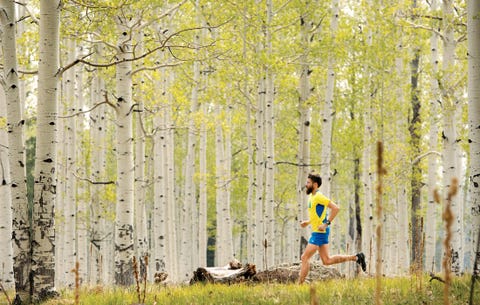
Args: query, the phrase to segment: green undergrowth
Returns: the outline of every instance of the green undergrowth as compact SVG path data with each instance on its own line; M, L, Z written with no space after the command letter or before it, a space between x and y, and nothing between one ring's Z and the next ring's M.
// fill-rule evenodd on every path
M290 284L286 285L278 284L247 284L225 285L199 284L191 286L182 286L168 287L148 285L144 305L179 305L186 304L190 305L217 304L227 305L232 304L282 304L286 305L305 304L314 304L312 298L317 300L318 304L340 304L344 305L357 304L375 304L375 280L370 278L362 278L358 279L345 279L325 281L302 285ZM443 294L444 284L436 280L429 282L429 277L420 279L408 277L401 278L385 278L382 282L382 304L444 304ZM135 287L126 289L116 288L95 287L81 289L79 305L125 305L140 304ZM450 304L469 304L470 288L471 277L464 277L454 278L449 295ZM73 291L63 291L60 298L55 299L42 303L42 305L60 305L75 304L75 299ZM477 281L473 304L480 304L480 285ZM0 304L7 304L5 300L0 297Z

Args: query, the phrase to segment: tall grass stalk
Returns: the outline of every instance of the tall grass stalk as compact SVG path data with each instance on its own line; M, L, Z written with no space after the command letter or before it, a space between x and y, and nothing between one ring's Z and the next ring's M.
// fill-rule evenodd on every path
M75 280L74 297L75 301L74 302L75 305L79 305L80 303L80 284L79 267L79 263L80 262L76 261L75 268L70 271L73 272L75 276Z
M448 192L446 206L443 215L443 219L445 222L446 232L446 236L444 241L444 245L445 255L443 261L443 266L445 274L444 297L444 305L450 305L450 295L451 277L452 249L450 244L453 233L451 228L453 224L454 220L454 216L451 207L452 199L456 194L458 190L458 180L455 178L453 178L450 188Z
M375 300L375 304L378 305L382 304L382 299L381 295L382 291L382 245L383 247L382 236L382 204L383 182L383 175L387 174L383 164L383 144L380 140L377 144L377 177L378 181L376 191L377 191L376 204L376 214L377 218L376 235L376 249L377 253L376 260L376 277Z
M310 285L310 305L319 305L316 295L316 290L314 286L312 285Z

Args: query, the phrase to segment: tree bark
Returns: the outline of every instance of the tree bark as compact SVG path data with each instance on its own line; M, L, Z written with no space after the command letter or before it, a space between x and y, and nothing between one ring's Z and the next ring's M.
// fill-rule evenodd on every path
M28 214L27 186L26 181L26 159L24 141L24 127L25 121L23 118L22 104L20 96L19 87L16 37L15 34L17 26L15 13L14 0L1 0L0 5L2 12L0 20L1 24L1 39L5 88L7 119L8 145L10 176L11 181L9 185L11 194L12 216L12 225L13 253L15 284L16 292L22 300L28 301L29 289L29 277L31 265L30 258L30 220Z
M133 228L134 222L134 171L132 117L133 116L132 105L132 81L131 77L132 67L132 63L128 60L132 58L132 51L129 38L129 21L125 18L117 18L117 24L118 42L119 48L117 54L119 62L116 66L116 101L117 105L116 128L117 183L115 227L115 282L117 285L128 286L133 284L132 262L134 250Z
M420 210L422 209L421 200L421 186L422 172L420 166L412 160L410 185L411 189L411 262L415 270L421 270L422 266L423 254L422 248L423 230L422 222L420 214ZM411 73L411 118L409 122L410 147L412 152L413 159L421 153L420 143L421 138L420 129L421 119L420 115L421 103L419 97L418 79L419 75L420 50L417 49L413 50L414 56L410 63ZM413 8L416 9L416 0L413 3Z
M320 174L323 178L321 187L322 193L329 197L330 193L332 178L330 172L331 165L332 145L333 124L334 116L334 104L335 76L335 71L336 61L333 53L330 53L328 58L327 79L327 84L322 114L322 141ZM337 29L338 29L339 7L339 0L332 0L332 10L330 30L333 43L334 43Z
M208 174L207 151L208 134L207 133L207 106L205 102L201 106L203 117L200 129L199 158L200 181L199 184L199 201L198 234L198 266L203 267L207 267L207 243L208 239L207 224L207 216L208 204L207 191L208 186L207 182Z
M264 124L265 122L264 118L265 114L265 92L266 94L265 77L259 80L257 99L256 120L255 124L256 126L256 141L255 145L256 167L255 174L256 172L255 185L255 218L254 222L255 230L254 251L255 255L254 260L255 265L258 266L259 270L264 270L264 239L265 235L264 208L265 171L265 145L264 134L265 128Z
M146 97L140 89L136 94L139 98L135 120L135 157L134 161L135 173L134 183L135 183L134 193L135 207L135 254L139 263L140 278L144 277L146 270L146 263L145 259L149 254L146 202L146 192L147 178L145 174L146 168L146 164L145 145L147 136L144 132L144 125L143 121L145 116L144 101ZM143 54L144 50L143 45L143 34L138 30L135 34L136 50L139 54ZM136 81L143 87L144 82L143 75L140 73ZM135 61L136 69L141 68L141 61Z
M451 0L444 0L442 8L443 12L442 24L443 32L444 51L443 62L443 77L441 80L442 87L443 123L443 128L442 135L444 148L443 157L443 175L444 197L445 201L451 185L452 180L456 175L457 168L455 158L455 154L457 142L457 135L455 117L455 109L458 105L454 92L454 76L453 72L455 63L455 39L453 29L453 4ZM452 259L451 261L452 267L451 271L458 275L463 271L463 250L461 249L460 218L459 212L460 210L458 199L455 195L451 200L451 207L455 214L455 219L452 225Z
M88 270L89 262L87 246L89 219L89 215L87 209L87 200L89 191L86 181L77 179L76 188L74 192L77 196L73 202L77 204L74 210L76 215L76 246L75 251L77 259L75 263L72 267L66 266L67 270L71 271L75 267L77 262L79 263L78 268L78 275L80 279L80 283L87 283ZM87 161L87 155L89 154L84 152L90 148L86 145L86 130L83 116L76 116L74 120L76 136L77 140L75 144L75 158L76 162L71 170L81 177L90 177L90 167ZM85 103L84 92L83 71L84 67L77 65L74 70L75 74L75 95L74 102L75 108L78 112L83 109ZM77 54L82 54L82 46L77 47ZM75 275L71 273L75 280Z
M106 205L106 199L103 195L106 191L105 185L96 185L91 188L91 196L90 221L92 233L89 246L90 260L90 283L94 284L98 284L102 283L107 285L112 283L111 277L106 270L111 270L105 260L112 255L105 255L106 250L108 249L107 245L110 244L111 238L107 238L108 234L104 225L107 220ZM106 181L106 154L107 124L106 125L107 116L106 105L101 105L92 110L90 124L92 155L92 162L91 160L92 171L91 175L94 181ZM93 77L90 90L90 103L92 107L100 101L104 100L105 83L97 70ZM98 58L102 53L102 48L96 45L95 50Z
M154 273L161 272L167 272L168 242L168 234L167 225L168 219L167 196L166 192L167 186L167 180L168 174L165 167L166 151L167 147L166 142L166 136L167 132L165 122L165 117L162 111L158 110L154 118L154 127L157 131L153 138L154 164L154 199L153 222L153 228L154 232L152 240L154 245L153 257L154 261ZM157 82L157 87L164 89L164 84L161 82Z
M32 262L32 288L31 295L34 301L45 299L51 296L54 290L54 276L55 232L54 228L56 191L57 178L56 173L57 95L59 60L59 26L61 1L40 0L40 40L39 53L38 90L35 166L35 173L33 217Z
M299 261L303 248L302 238L306 238L306 231L302 230L299 224L303 219L306 219L306 204L304 188L307 178L309 169L310 157L311 131L310 127L311 123L311 114L312 110L309 104L309 99L314 88L311 88L310 81L310 76L312 72L309 65L310 43L310 34L312 27L312 18L309 14L311 13L310 8L310 2L306 2L305 7L300 16L300 42L302 50L300 57L300 73L298 91L299 95L298 108L299 115L298 124L298 143L297 162L299 166L297 170L296 191L296 198L297 204L295 222L293 223L294 237L293 247L291 247L292 255L292 261Z
M480 88L478 85L480 82L480 21L478 17L480 13L480 2L473 0L469 0L467 5L468 53L468 84L469 114L468 118L469 122L469 133L468 140L470 148L469 181L469 199L471 202L471 206L473 246L474 252L471 258L480 260L480 254L478 245L479 241L480 221L480 126L478 122L480 121ZM477 264L473 273L480 273L480 264Z
M428 199L426 216L425 225L425 267L426 271L435 272L438 264L435 259L436 245L436 231L437 209L437 204L434 200L434 192L436 188L437 158L438 157L432 154L428 156L428 176L427 180L428 190ZM437 77L432 77L430 83L430 88L432 93L432 97L430 103L430 112L432 115L430 116L429 147L430 151L434 151L437 149L438 141L438 128L437 126L438 114L439 90ZM430 62L432 66L432 73L434 76L438 74L438 33L432 33L430 39L430 50L431 48ZM432 14L438 10L438 4L437 0L431 0L431 8Z
M265 245L266 257L265 268L267 269L271 266L275 265L276 261L275 254L275 241L276 237L275 230L276 225L274 208L275 206L275 171L274 167L275 157L274 151L275 135L275 126L274 103L275 95L273 67L267 64L266 71L265 122L266 135L265 186ZM272 26L273 12L273 7L272 0L266 0L266 6L267 20L265 32L266 48L267 55L270 59L272 52L272 34L270 28Z
M8 136L6 130L0 128L0 202L0 246L0 267L0 279L4 289L15 289L15 282L13 270L13 258L12 229L12 205L11 190L10 167L8 155ZM0 90L0 119L6 118L6 98L2 87Z

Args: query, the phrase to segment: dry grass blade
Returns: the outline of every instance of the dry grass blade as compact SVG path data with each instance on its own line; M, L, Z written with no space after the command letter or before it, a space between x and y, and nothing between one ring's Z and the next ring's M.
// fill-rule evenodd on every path
M446 205L443 215L443 220L445 221L446 231L446 236L444 241L444 245L445 255L443 261L443 266L445 274L444 278L445 282L444 291L444 305L450 305L450 293L451 277L452 249L450 245L453 234L452 230L452 226L455 218L453 212L451 208L452 202L452 198L457 194L458 190L458 181L455 177L453 179L448 193Z
M9 305L12 305L12 303L2 283L1 282L0 280L0 288L4 293L6 297L7 301Z

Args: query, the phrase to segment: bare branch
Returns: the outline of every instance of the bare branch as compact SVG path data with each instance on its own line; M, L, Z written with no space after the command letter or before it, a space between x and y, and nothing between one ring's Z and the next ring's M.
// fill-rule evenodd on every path
M162 68L169 67L173 67L183 64L180 62L175 62L177 63L165 64L149 67L142 67L137 69L130 72L131 75L144 71L153 71Z
M142 29L163 18L170 15L173 11L177 10L177 9L188 1L189 0L183 0L175 6L174 6L156 18L151 20L150 22L146 23L139 27L139 29Z
M442 154L436 151L430 151L418 156L413 160L411 161L412 165L416 165L419 162L424 158L432 154L434 154L441 157L442 155Z
M78 176L74 173L73 172L73 176L80 180L88 182L91 184L96 185L102 185L115 184L115 181L92 181L92 180L87 178L83 178Z
M426 26L413 23L407 20L404 20L407 24L413 28L418 29L422 29L433 32L436 34L444 41L445 39L444 35L437 30L431 27Z
M61 74L69 69L73 67L82 61L86 58L95 53L93 52L90 53L84 56L79 59L74 60L72 63L68 64L62 68L61 68L57 71L56 76L60 75Z
M98 107L103 104L107 104L112 107L116 108L115 105L114 105L107 100L99 103L98 103L95 105L90 109L83 111L78 112L71 115L63 116L58 116L58 118L69 118L84 114L92 111Z
M275 165L279 165L283 164L296 166L299 167L305 167L322 166L322 164L312 164L298 163L286 161L279 161L274 163Z
M39 21L31 11L26 3L23 3L19 1L15 1L14 3L24 7L24 8L27 12L29 15L30 16L25 16L20 19L25 19L29 17L32 19L32 22L38 25L39 25Z

